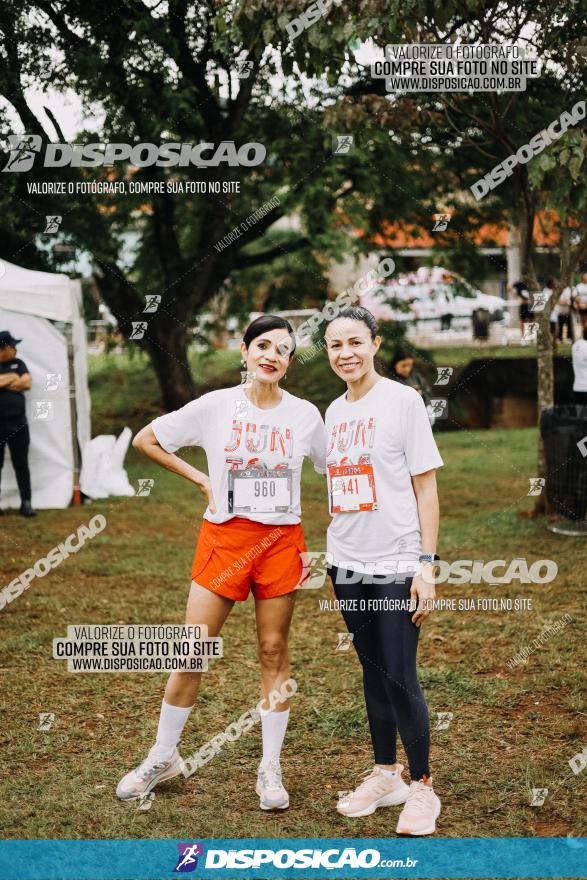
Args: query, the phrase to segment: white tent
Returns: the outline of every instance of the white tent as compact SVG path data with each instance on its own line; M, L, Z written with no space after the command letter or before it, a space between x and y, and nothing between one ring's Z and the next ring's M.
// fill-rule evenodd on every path
M29 462L31 472L33 508L61 508L70 505L77 484L78 452L90 439L90 401L87 378L87 354L85 326L81 312L81 283L64 275L27 270L2 260L0 264L0 330L8 330L21 341L18 346L18 356L24 360L32 376L32 390L25 393L27 416L31 438ZM9 453L6 448L1 483L0 507L17 507L20 503ZM62 328L51 322L62 322Z

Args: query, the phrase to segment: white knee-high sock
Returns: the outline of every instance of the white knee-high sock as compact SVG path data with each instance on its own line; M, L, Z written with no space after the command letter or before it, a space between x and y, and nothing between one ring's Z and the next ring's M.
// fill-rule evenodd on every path
M289 709L280 712L272 711L265 711L261 709L260 712L261 718L263 753L262 762L275 758L279 759L287 727L290 711Z
M168 704L164 699L162 702L158 728L156 744L157 750L164 754L172 754L180 740L183 729L188 719L190 713L193 707L178 707Z

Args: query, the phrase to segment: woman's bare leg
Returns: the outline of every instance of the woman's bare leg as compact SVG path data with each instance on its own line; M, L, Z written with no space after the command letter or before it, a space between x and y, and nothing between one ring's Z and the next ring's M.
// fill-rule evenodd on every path
M186 610L185 624L206 626L208 637L218 636L222 627L234 605L234 601L225 598L192 581L191 587ZM172 671L167 682L164 696L165 702L173 706L190 708L195 702L199 688L202 673L194 672Z
M182 771L182 764L177 749L181 734L197 695L201 673L173 671L168 680L160 715L156 742L144 762L121 779L115 792L121 800L134 800L145 796L158 784L179 775ZM217 595L192 581L186 612L186 624L206 626L209 636L217 636L233 606L234 602Z
M288 649L288 635L294 608L296 592L281 597L255 600L257 629L261 670L261 691L263 699L260 707L263 748L263 756L259 767L256 790L260 798L260 807L264 810L280 810L289 807L289 796L283 785L279 761L289 717L289 699L273 704L266 699L272 691L279 691L281 687L290 677Z
M261 666L261 694L265 700L272 690L278 690L290 676L290 670L288 650L288 636L295 603L296 592L271 599L256 599L255 603L259 658ZM275 706L275 711L286 711L289 707L289 699Z

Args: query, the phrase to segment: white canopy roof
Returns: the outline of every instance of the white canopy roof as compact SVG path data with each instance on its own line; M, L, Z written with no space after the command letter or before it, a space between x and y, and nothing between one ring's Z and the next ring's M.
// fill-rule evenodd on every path
M10 263L5 260L0 260L0 307L21 313L29 314L53 320L73 323L79 316L79 307L81 296L80 281L71 280L67 275L28 270Z
M0 259L0 330L8 330L22 342L18 344L18 356L24 360L32 377L32 389L25 394L31 441L29 457L33 492L33 506L41 508L66 507L72 499L74 467L73 437L76 433L82 453L91 436L90 403L87 376L87 353L85 325L81 313L81 283L64 275L28 270ZM11 465L6 460L2 477L2 506L11 507L18 506L18 495ZM70 325L70 333L61 334L51 321L61 321ZM72 423L70 388L74 390L76 406L76 424ZM74 370L70 369L67 336L71 339Z

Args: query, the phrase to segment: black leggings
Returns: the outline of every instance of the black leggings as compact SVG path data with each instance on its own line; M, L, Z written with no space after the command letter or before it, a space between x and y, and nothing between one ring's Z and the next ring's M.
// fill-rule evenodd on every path
M0 422L0 475L2 470L6 445L8 445L22 503L31 500L31 488L30 473L28 463L28 452L30 440L28 427L27 423L15 424Z
M411 780L420 780L423 775L430 776L429 763L429 717L426 702L417 677L416 662L419 628L410 621L414 611L404 610L373 610L372 600L409 600L412 577L391 581L385 576L358 580L359 576L331 566L328 570L333 582L336 595L338 600L356 600L355 605L341 609L348 631L353 634L353 644L362 665L364 693L375 760L376 764L392 764L396 762L396 738L398 730L408 758Z

